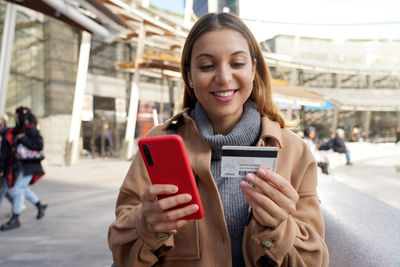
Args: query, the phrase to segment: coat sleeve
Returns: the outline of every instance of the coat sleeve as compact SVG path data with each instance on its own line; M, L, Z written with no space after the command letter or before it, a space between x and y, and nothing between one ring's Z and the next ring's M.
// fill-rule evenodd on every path
M5 136L0 136L0 172L6 173L7 159L9 156L9 149L5 146L8 146Z
M142 214L142 206L140 200L140 195L146 190L150 183L142 158L138 153L135 157L125 178L118 197L116 207L116 220L109 226L108 237L109 246L112 252L114 261L119 267L136 266L134 267L147 266L151 266L158 261L157 256L161 256L173 248L174 244L173 234L167 240L159 240L154 233L148 232Z
M263 227L253 217L245 230L243 249L248 251L244 254L249 256L245 257L246 266L264 266L263 261L271 262L271 260L278 266L328 266L328 251L324 239L324 226L319 199L316 192L317 178L317 167L315 161L308 155L304 158L309 158L303 166L295 168L296 178L300 182L294 186L297 190L300 197L296 206L296 212L291 215L276 228L274 229Z
M30 128L26 130L26 135L19 139L18 142L21 143L31 149L36 150L42 150L43 148L43 139L39 131L33 128Z

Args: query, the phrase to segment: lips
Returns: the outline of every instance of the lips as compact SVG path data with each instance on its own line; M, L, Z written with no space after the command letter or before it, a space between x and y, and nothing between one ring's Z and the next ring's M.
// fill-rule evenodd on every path
M219 91L211 92L212 95L219 101L224 102L228 102L234 99L235 95L235 93L239 90L222 90L224 91Z
M220 91L212 92L213 95L220 97L228 97L233 95L234 93L238 91L239 90L227 90L223 91Z

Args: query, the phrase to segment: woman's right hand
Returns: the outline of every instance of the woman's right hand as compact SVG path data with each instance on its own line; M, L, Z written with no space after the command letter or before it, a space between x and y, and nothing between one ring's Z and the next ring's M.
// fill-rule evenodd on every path
M177 193L178 189L175 185L156 184L154 185L150 185L147 189L141 196L143 217L145 219L148 231L156 233L159 232L174 232L178 229L187 224L190 220L181 220L181 218L194 213L199 209L198 205L194 204L176 209L168 210L176 206L190 202L192 198L190 194L181 194L160 199L157 199L157 195L165 195Z

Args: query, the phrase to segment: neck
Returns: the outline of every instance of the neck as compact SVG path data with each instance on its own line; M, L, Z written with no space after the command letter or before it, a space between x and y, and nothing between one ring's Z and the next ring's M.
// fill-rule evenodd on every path
M210 122L213 129L214 134L220 134L225 135L229 134L240 119L242 117L232 119L230 118L220 118L222 119L216 118L212 118L212 119L209 117Z

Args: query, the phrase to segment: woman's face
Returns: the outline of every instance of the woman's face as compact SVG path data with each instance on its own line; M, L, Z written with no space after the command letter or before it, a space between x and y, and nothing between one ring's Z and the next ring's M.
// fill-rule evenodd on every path
M205 33L200 38L196 40L193 46L191 58L190 72L188 72L188 78L192 85L195 95L202 105L206 112L212 124L221 121L235 123L240 120L243 110L243 105L249 97L252 91L256 63L252 64L248 43L240 33L229 29L223 29Z

